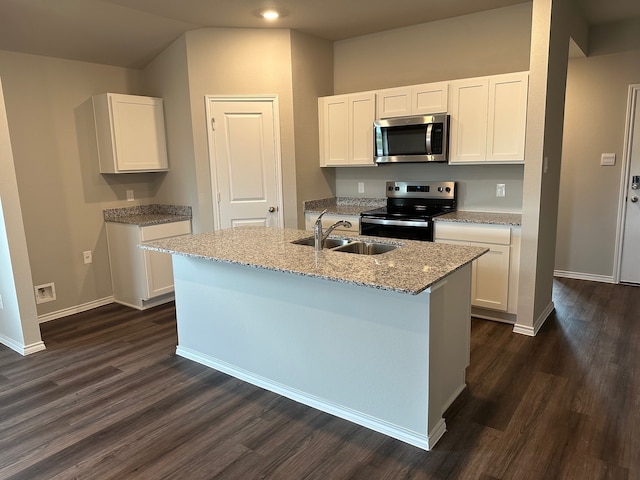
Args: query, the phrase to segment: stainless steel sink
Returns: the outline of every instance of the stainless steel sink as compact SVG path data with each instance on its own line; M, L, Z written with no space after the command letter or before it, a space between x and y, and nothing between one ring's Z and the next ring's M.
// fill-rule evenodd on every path
M399 247L397 245L373 242L366 242L340 238L329 237L325 241L325 249L338 252L350 253L364 255L375 255L389 252ZM290 242L297 245L314 246L314 237L309 237Z
M385 253L395 249L399 246L390 244L354 241L341 246L334 248L333 251L366 255L375 255Z
M330 237L325 240L324 247L327 249L332 249L340 246L347 245L350 241L349 239L345 239L335 238ZM299 245L314 246L315 244L314 237L305 238L291 242L291 243Z

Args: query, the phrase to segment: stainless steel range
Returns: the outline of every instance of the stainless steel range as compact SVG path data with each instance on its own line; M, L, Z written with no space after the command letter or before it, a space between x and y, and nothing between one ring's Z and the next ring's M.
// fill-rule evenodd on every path
M456 182L445 182L412 181L408 182L386 182L386 188L387 206L360 213L360 231L361 235L432 241L434 235L433 218L456 210Z

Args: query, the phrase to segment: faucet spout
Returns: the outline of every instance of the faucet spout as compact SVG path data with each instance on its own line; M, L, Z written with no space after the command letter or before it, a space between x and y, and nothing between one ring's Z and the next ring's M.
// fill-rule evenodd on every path
M321 251L324 247L325 241L332 231L339 226L343 226L346 228L351 228L352 226L351 222L344 220L339 221L335 223L326 229L326 231L323 231L322 224L322 216L327 212L326 208L318 217L314 225L314 239L315 251L317 252Z

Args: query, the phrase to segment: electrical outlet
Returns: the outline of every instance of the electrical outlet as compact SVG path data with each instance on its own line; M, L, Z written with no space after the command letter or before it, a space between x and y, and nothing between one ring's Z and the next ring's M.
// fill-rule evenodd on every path
M83 258L84 264L91 264L92 262L92 251L84 251L83 254Z
M358 193L364 193L364 182L358 182Z
M3 310L4 309L2 297L0 294L0 310Z
M134 190L130 189L128 190L126 190L126 195L127 201L134 201Z
M496 189L496 196L499 197L504 197L506 193L506 189L505 184L497 184Z

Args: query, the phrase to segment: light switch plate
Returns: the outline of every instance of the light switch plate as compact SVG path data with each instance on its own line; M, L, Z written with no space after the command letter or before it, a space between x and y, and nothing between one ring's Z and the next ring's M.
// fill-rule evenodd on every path
M506 189L505 184L497 184L496 189L496 196L499 197L504 197L506 193Z
M358 182L358 193L364 193L364 182Z
M616 154L614 153L602 153L601 156L600 166L614 166L615 164L616 158Z

